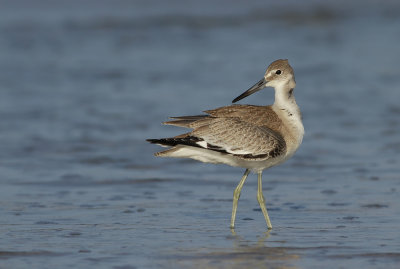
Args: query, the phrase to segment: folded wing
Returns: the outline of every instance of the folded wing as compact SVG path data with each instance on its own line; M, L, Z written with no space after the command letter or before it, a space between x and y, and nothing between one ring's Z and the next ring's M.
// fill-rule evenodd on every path
M249 115L243 117L246 112L249 113L248 108L245 112L240 106L236 106L225 107L224 110L219 110L205 111L211 115L175 117L173 121L165 122L165 124L189 128L193 128L192 132L170 138L158 139L150 139L149 142L172 147L185 146L201 148L225 154L233 155L239 158L246 159L262 160L276 157L286 152L286 145L285 141L281 135L266 124L260 125L256 125L248 120L243 120L243 118L249 119ZM262 113L258 110L249 112L258 117L257 113Z

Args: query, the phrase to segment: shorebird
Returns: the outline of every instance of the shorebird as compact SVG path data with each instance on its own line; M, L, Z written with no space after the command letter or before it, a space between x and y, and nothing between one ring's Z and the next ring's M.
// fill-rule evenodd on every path
M262 192L262 173L264 169L280 164L290 158L296 151L302 142L304 131L301 114L293 93L296 84L293 70L288 61L280 59L273 62L269 65L262 79L232 101L234 103L266 87L271 87L275 89L275 99L273 104L268 106L240 105L232 105L205 111L206 115L171 117L172 121L163 122L165 124L194 129L187 133L170 138L154 139L148 139L149 142L170 148L164 151L155 153L155 156L164 157L191 158L202 162L228 165L246 168L245 172L234 192L230 227L233 229L235 225L236 211L241 191L247 177L251 171L258 174L258 182L257 199L267 224L268 229L272 229L272 227L265 204L265 199Z

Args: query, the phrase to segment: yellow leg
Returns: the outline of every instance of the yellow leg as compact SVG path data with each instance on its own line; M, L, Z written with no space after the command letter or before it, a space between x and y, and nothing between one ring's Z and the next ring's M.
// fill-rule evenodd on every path
M261 208L262 211L267 224L268 229L272 229L272 227L268 214L265 204L265 199L262 192L262 171L260 172L258 172L258 184L257 199Z
M236 212L239 198L240 196L241 190L247 177L250 172L249 168L248 170L247 168L244 174L236 188L234 192L233 199L232 215L231 220L230 228L233 229L234 227L235 220L236 216Z

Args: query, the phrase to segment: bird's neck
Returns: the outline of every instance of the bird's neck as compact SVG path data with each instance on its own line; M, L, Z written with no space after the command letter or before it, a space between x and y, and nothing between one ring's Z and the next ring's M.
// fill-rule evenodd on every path
M293 154L301 143L303 138L304 132L304 126L303 126L301 113L295 99L293 90L295 85L289 83L285 85L278 85L278 87L275 87L275 101L273 105L272 104L272 109L279 115L285 126L292 142L289 149L288 147L288 154L291 155Z
M301 118L300 111L295 99L294 94L294 90L295 84L289 83L284 83L286 84L281 84L276 86L275 89L275 100L273 106L275 109L280 110L287 111L288 115L296 117L300 119Z

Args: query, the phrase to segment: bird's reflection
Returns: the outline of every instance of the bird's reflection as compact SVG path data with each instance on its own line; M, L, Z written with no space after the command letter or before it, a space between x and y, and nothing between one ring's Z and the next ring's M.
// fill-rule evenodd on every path
M267 231L263 233L255 240L245 239L244 236L237 234L235 230L231 228L231 235L229 235L227 239L232 241L232 248L214 249L198 254L191 255L184 259L181 257L181 262L184 262L185 267L202 268L284 268L296 268L295 261L301 257L291 249L283 247L268 247L268 240L272 238L271 231Z
M265 246L266 241L270 236L270 234L271 230L267 230L261 235L260 236L257 242L257 246L261 247ZM240 242L245 242L245 239L241 236L237 234L234 228L231 228L231 232L232 236L235 240L235 244L240 244Z

